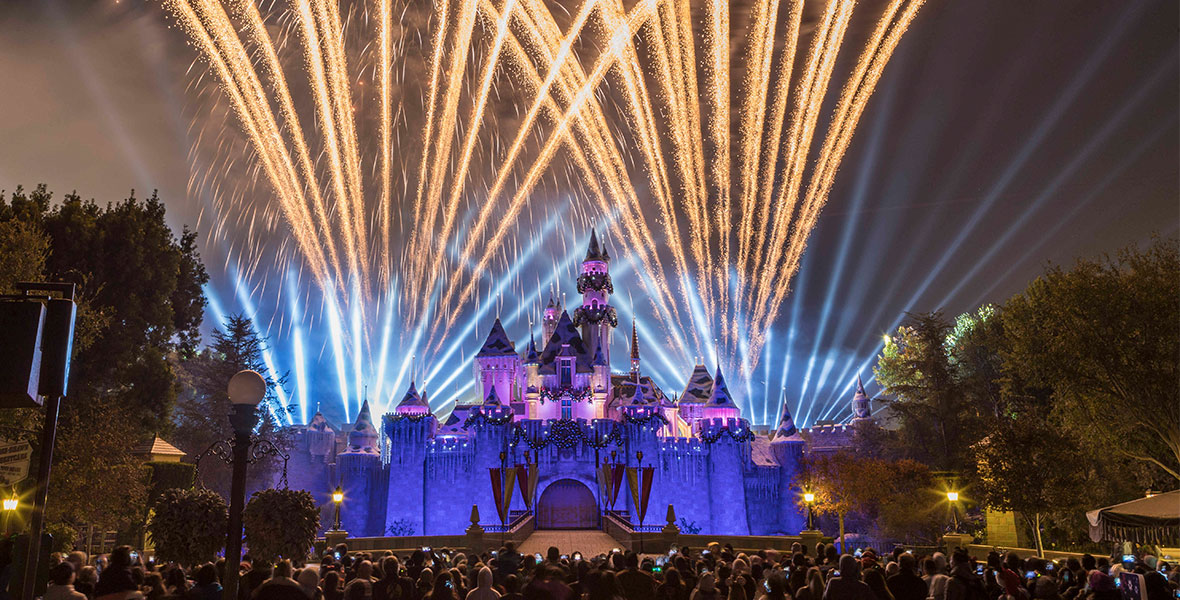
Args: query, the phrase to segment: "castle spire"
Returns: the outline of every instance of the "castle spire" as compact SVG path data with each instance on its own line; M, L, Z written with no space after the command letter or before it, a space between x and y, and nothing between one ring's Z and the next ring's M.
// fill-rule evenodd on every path
M588 246L587 252L584 261L602 261L604 262L609 259L604 254L597 238L596 232L593 228L591 231L591 237Z
M640 368L640 364L639 343L635 319L633 317L630 354L631 362L631 369L633 373L638 373Z
M853 421L869 419L871 415L871 400L865 390L859 373L857 377L856 391L852 400L851 405L853 416Z

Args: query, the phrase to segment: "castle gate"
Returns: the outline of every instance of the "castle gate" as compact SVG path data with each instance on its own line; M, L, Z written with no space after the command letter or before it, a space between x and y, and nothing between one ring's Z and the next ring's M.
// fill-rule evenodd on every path
M537 503L535 524L538 529L590 529L599 527L597 504L592 492L586 485L573 479L561 479L548 486L541 495Z

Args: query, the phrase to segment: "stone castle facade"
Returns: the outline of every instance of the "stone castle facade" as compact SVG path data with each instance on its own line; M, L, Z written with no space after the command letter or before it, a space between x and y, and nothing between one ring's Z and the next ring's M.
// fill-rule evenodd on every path
M659 524L669 503L684 523L704 534L729 535L795 534L805 527L805 518L797 505L797 476L805 445L786 409L772 435L756 435L742 416L719 368L695 367L684 390L672 399L643 371L638 337L632 324L628 371L613 372L609 346L619 322L611 300L610 257L593 232L577 283L583 301L571 313L551 299L544 312L542 340L530 339L519 348L497 318L474 361L481 402L457 406L446 422L438 420L413 382L392 411L375 420L366 401L356 422L337 432L320 413L297 433L290 478L293 486L310 490L324 503L337 485L343 487L342 526L352 536L462 534L475 504L485 524L499 522L488 469L535 463L537 478L533 501L537 527L594 527L608 500L600 473L603 461L655 468L645 525ZM637 510L624 482L614 508L638 523ZM526 510L522 495L514 492L509 510L516 515Z

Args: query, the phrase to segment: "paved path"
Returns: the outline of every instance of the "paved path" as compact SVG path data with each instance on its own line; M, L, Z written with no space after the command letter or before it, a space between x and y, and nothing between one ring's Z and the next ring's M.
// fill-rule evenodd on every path
M619 547L618 542L601 530L539 530L533 532L521 545L517 550L523 554L531 554L540 553L543 557L550 546L555 546L564 554L571 554L575 551L579 551L588 557L608 552L613 548Z

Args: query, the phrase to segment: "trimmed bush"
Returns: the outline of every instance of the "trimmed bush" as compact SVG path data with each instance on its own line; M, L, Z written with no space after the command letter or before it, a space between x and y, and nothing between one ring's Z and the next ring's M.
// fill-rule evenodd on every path
M227 505L222 497L211 490L181 489L169 489L162 492L156 502L153 515L148 526L148 531L152 537L158 559L162 561L173 561L189 566L215 560L225 541L228 517Z
M244 511L243 520L246 544L253 559L258 562L272 564L280 558L286 558L298 561L306 558L314 543L320 520L319 510L311 494L306 491L268 489L254 493Z

